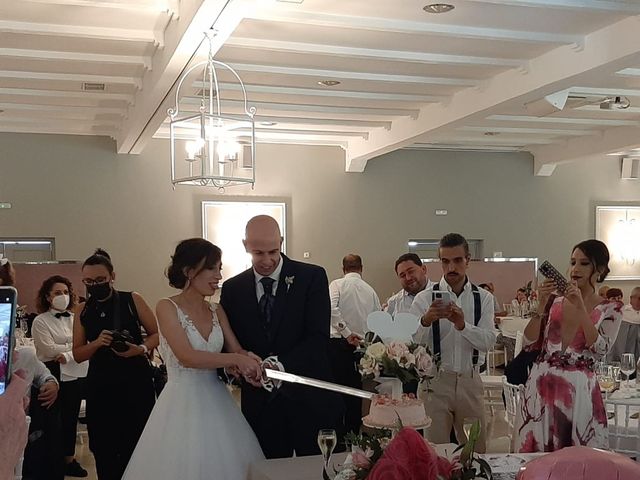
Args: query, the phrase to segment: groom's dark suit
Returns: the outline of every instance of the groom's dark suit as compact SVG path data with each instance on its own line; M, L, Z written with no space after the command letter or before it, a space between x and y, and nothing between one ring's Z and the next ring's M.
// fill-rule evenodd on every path
M321 267L291 260L282 254L282 266L270 322L267 333L259 308L256 290L256 278L252 268L224 282L221 294L221 303L228 317L233 330L243 348L253 352L262 358L277 355L286 372L331 381L330 365L327 354L330 320L330 304L326 272ZM338 428L344 407L341 397L334 393L300 385L284 383L280 388L271 393L244 383L241 392L242 411L253 429L267 458L291 457L294 450L298 456L318 454L317 433L319 429Z

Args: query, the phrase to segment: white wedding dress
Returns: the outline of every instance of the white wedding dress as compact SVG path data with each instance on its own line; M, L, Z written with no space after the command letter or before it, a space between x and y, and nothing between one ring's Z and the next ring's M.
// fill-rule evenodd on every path
M157 401L122 479L134 480L247 480L250 463L264 458L256 437L226 387L219 379L216 371L183 367L173 353L164 337L160 334L160 351L167 367L168 381ZM221 352L225 340L214 310L212 317L213 328L207 340L203 338L186 314L176 305L179 319L193 348L211 352Z

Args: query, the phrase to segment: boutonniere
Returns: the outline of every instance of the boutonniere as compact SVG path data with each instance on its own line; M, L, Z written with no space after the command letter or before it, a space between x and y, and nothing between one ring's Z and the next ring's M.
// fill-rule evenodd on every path
M291 286L292 286L294 282L295 276L286 276L285 279L285 283L287 287L287 291L288 293Z

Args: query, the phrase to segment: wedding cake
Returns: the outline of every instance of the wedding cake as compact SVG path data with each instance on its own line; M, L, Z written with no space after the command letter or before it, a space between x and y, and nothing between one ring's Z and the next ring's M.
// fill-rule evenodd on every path
M431 423L426 414L423 402L415 397L413 394L403 394L400 399L394 399L387 395L376 395L372 398L369 414L363 418L364 425L381 428L393 428L397 426L399 420L404 427L426 427Z

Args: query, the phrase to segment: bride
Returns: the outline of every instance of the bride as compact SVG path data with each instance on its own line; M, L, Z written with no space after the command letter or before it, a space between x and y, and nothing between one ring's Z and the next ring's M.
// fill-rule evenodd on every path
M264 458L256 437L223 383L219 380L216 369L223 368L256 383L261 376L261 367L257 357L241 348L221 307L214 308L204 298L214 294L221 279L221 249L200 237L181 241L177 246L167 273L170 285L183 291L176 296L160 300L156 308L160 334L160 351L168 369L168 381L157 402L125 472L123 479L132 480L148 479L161 480L202 480L207 479L246 480L250 463Z

